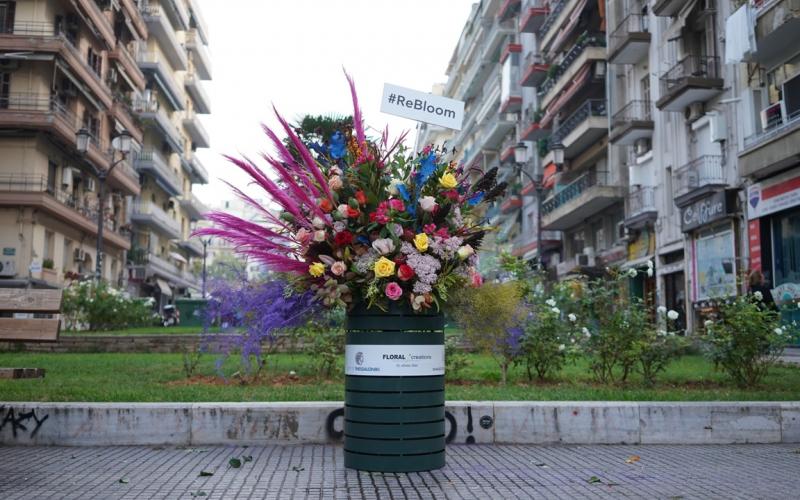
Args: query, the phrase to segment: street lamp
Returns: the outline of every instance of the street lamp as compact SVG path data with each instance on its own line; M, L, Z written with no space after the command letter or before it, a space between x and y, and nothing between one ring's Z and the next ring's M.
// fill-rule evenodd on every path
M205 299L206 297L206 292L207 270L207 248L210 243L211 238L205 238L201 240L203 247L203 255L202 278L202 298Z
M132 140L132 135L127 131L122 131L112 139L112 163L108 169L102 169L89 162L94 174L98 179L99 186L98 191L97 232L95 278L98 282L102 277L103 241L104 220L106 200L106 193L105 186L106 180L116 166L126 159L131 150ZM81 128L76 134L76 149L81 155L85 155L88 150L91 138L90 132L86 128ZM114 156L117 152L121 153L120 159L114 160Z
M563 144L559 141L552 143L550 149L553 153L553 161L559 168L564 165L565 161L565 148Z
M541 228L542 222L542 200L543 184L542 180L543 176L538 168L534 179L524 168L528 161L528 149L524 142L518 142L514 149L514 155L517 168L517 172L523 174L534 186L536 191L537 205L537 226L536 230L537 236L537 254L540 268L542 264L542 232Z

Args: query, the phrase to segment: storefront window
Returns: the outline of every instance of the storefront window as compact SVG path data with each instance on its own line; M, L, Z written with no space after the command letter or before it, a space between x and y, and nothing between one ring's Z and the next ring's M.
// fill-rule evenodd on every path
M800 298L800 210L796 209L772 217L773 230L773 259L774 271L773 294L776 301L781 302L791 301Z
M736 278L734 236L730 225L715 228L707 232L701 232L695 241L695 253L696 301L731 296L736 294Z

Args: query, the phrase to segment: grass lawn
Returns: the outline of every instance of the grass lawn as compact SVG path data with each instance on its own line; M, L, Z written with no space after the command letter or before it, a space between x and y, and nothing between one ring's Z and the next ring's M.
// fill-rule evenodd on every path
M39 367L47 369L46 378L29 380L0 380L0 401L187 402L218 401L289 401L322 400L341 401L343 397L341 366L330 380L320 378L308 355L300 354L278 354L270 357L262 379L248 385L241 385L236 381L215 376L215 354L203 357L192 380L184 376L181 354L44 354L0 352L0 367ZM800 367L775 367L760 388L743 390L726 381L723 374L714 371L712 365L699 356L687 356L672 364L654 388L643 387L637 377L625 385L602 386L592 382L584 361L568 365L556 381L541 383L526 381L523 367L514 368L508 386L499 385L499 369L489 356L471 355L472 365L462 372L458 380L449 380L446 397L450 400L644 400L658 401L707 400L727 401L746 400L800 400ZM228 375L236 370L238 358L226 361L224 369ZM289 376L290 369L296 371L296 376Z

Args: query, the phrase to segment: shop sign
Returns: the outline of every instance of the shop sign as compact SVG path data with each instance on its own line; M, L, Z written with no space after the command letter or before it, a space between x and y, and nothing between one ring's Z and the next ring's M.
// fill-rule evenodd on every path
M687 232L699 227L724 218L727 214L726 191L719 191L682 209L681 216L681 227L683 232Z
M445 372L444 345L346 345L345 360L345 375L373 376L426 376L443 375Z
M693 239L693 269L695 288L695 300L701 300L715 299L736 295L736 275L734 233L730 228L701 237Z
M633 261L638 260L654 254L655 248L655 239L653 234L647 229L643 229L635 239L628 244L628 254L627 261Z
M766 182L756 183L750 186L747 191L748 219L752 220L796 206L800 205L800 176L775 183L770 183Z
M461 130L464 116L464 102L403 87L386 83L384 89L380 108L381 112L414 120L441 126L456 130Z

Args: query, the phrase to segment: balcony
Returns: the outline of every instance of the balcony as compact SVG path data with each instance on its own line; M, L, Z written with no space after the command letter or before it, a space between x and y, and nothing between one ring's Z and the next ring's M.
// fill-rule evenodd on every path
M501 211L504 215L515 211L522 207L522 199L516 195L512 195L504 200L501 205Z
M554 129L551 138L551 143L560 142L565 146L565 159L571 159L577 156L587 148L608 134L607 106L605 100L587 100L556 129Z
M550 124L543 125L542 119L544 114L542 111L534 110L532 104L524 113L524 120L522 124L522 130L520 134L520 141L538 141L547 138L550 134Z
M661 17L668 17L675 16L682 7L686 4L686 0L657 0L653 6L652 9L655 15Z
M544 41L553 26L556 25L556 21L558 21L568 2L574 0L554 0L549 2L549 13L542 23L538 31L538 39L542 42L542 46L544 46Z
M622 21L611 34L609 38L609 62L613 64L634 64L640 61L647 56L649 50L651 39L651 35L649 31L648 19L647 15L631 13L626 17Z
M74 41L64 33L58 32L53 24L42 22L26 22L16 21L13 27L6 27L6 31L0 32L0 53L12 53L29 54L28 58L33 59L37 57L33 53L45 53L57 55L61 59L80 82L84 84L80 90L85 93L89 90L102 105L108 108L112 106L112 93L106 83L85 60L85 55L74 45Z
M120 123L123 125L124 129L131 133L133 139L139 143L141 143L143 139L143 131L136 115L131 106L127 103L127 99L123 98L115 98L112 108L109 110L109 114Z
M141 14L134 0L121 0L121 4L132 24L136 30L140 38L145 39L148 37L148 30Z
M193 66L201 80L211 80L211 59L207 49L198 35L196 30L192 30L187 32L186 33L186 44L187 48L191 53Z
M628 197L628 215L625 220L625 226L635 229L640 229L654 222L657 218L658 213L655 204L655 191L653 187L640 187L631 191Z
M192 171L190 175L192 183L199 184L207 184L209 181L209 177L208 173L206 169L196 154L193 154L190 163L191 163Z
M525 68L523 76L519 84L524 87L538 87L546 78L550 65L545 63L541 55L530 51L525 58L524 68Z
M552 195L543 202L542 209L542 228L552 230L565 230L575 226L591 216L595 215L614 204L622 201L624 194L622 186L609 183L607 172L588 171L563 188Z
M691 104L697 102L705 102L723 91L724 82L719 73L719 57L689 55L685 57L669 70L660 78L661 90L661 97L656 104L657 108L664 111L682 111Z
M177 128L167 115L165 111L160 107L157 101L140 99L134 101L134 110L139 113L140 118L156 127L160 131L164 138L166 143L172 148L173 152L180 154L184 153L184 140Z
M153 277L161 278L180 288L197 288L197 280L192 274L180 269L179 267L153 252L150 252L142 248L135 248L129 252L128 256L130 265L134 268L138 268L140 271L132 273L140 279L151 278Z
M190 13L192 22L191 25L195 28L203 43L207 45L209 42L209 31L203 15L199 5L199 0L189 0Z
M169 162L162 156L160 152L153 150L145 150L138 153L134 161L137 171L150 175L156 182L156 184L171 196L177 196L181 193L182 189L181 183L179 178L169 165Z
M521 0L504 0L504 1L497 13L497 18L503 21L507 20L517 15L520 9L521 4Z
M514 24L512 20L501 22L499 19L495 18L493 23L488 28L482 43L483 49L481 53L481 60L488 63L495 63L499 62L502 51L506 41L516 33Z
M151 229L166 235L171 239L176 239L181 237L181 229L179 223L171 217L161 208L154 203L149 201L138 200L132 204L130 218L132 222L151 228Z
M193 104L195 112L202 114L209 114L211 111L210 99L201 82L194 73L187 73L185 76L184 83Z
M188 60L185 49L175 36L175 32L164 10L158 5L148 5L142 8L143 17L149 31L151 37L154 37L158 42L161 50L174 70L186 70L188 66Z
M162 60L159 54L155 52L150 52L140 51L137 58L139 67L147 75L152 77L173 109L182 111L185 107L185 97L181 88L176 82L167 62Z
M519 26L519 31L523 33L536 33L540 29L546 18L549 12L549 8L545 4L544 0L533 0L527 2L522 11L521 20Z
M191 138L195 147L200 148L206 148L210 147L210 141L209 136L205 128L201 122L198 115L192 112L187 112L185 117L183 120L183 126Z
M515 114L498 113L484 127L484 133L477 142L478 149L483 150L487 149L492 150L497 150L508 133L515 128L517 122Z
M583 69L593 62L606 60L605 36L597 34L593 35L583 34L578 41L566 54L555 70L549 69L548 77L539 89L540 102L541 108L547 108L551 102L566 86L571 85L581 73Z
M800 112L796 112L785 118L781 118L770 124L766 130L745 139L744 148L739 154L739 167L741 175L760 178L778 172L798 163L800 156L798 152L798 144L800 144Z
M118 63L122 68L127 77L136 90L143 91L146 85L146 79L137 62L124 45L120 41L113 50L108 53L109 59Z
M72 4L77 4L86 16L90 22L90 28L95 34L99 34L105 44L112 47L115 45L116 39L113 28L107 17L94 0L78 0Z
M751 58L767 68L772 68L782 63L787 57L786 51L787 47L800 47L800 0L756 0L754 4L756 20L756 43L757 51Z
M722 157L718 155L706 155L693 160L679 169L675 172L675 204L679 207L683 207L711 192L716 191L727 186L722 166Z
M191 238L187 240L178 241L178 245L185 250L192 256L197 257L203 257L203 246L199 238Z
M654 128L654 123L652 118L651 109L652 103L648 100L632 100L612 116L609 140L612 144L621 145L632 145L639 139L652 137Z
M182 196L180 200L180 204L183 209L189 216L192 221L197 221L203 219L204 215L209 211L208 207L200 201L198 197L193 192L188 196Z
M570 275L581 274L587 274L591 275L595 274L597 266L597 260L595 256L591 256L581 253L565 259L557 264L556 268L556 272L559 279L565 278Z
M520 69L518 63L518 55L517 58L517 64L506 63L503 67L501 86L501 100L500 113L518 113L522 106L522 96L521 89L519 84L520 78L519 79Z
M25 206L34 207L69 226L96 237L97 233L98 216L97 203L91 204L83 199L63 190L57 188L55 183L49 183L46 175L24 174L5 174L0 176L0 206L15 208ZM124 250L130 249L129 239L121 233L122 227L120 221L113 218L111 212L107 210L103 238L104 242Z

